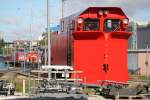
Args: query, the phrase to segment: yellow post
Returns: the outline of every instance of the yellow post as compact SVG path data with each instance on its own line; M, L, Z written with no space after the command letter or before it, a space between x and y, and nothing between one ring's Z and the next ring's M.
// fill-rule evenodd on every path
M132 96L129 96L129 100L132 100Z
M117 96L115 96L115 100L119 100L119 95Z
M23 80L23 96L25 96L25 80Z

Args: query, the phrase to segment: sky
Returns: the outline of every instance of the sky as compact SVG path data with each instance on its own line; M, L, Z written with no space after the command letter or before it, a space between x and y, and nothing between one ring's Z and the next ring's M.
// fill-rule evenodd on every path
M47 22L47 15L46 6L47 0L0 0L0 38L4 38L6 41L21 40L37 40L45 30ZM135 21L139 23L140 24L145 24L149 22L150 20L150 0L64 0L64 16L67 16L80 11L81 10L85 9L90 6L114 6L121 7L128 17L129 17L130 21ZM51 25L52 26L54 26L58 24L61 17L61 1L63 0L49 0L50 18L49 17Z

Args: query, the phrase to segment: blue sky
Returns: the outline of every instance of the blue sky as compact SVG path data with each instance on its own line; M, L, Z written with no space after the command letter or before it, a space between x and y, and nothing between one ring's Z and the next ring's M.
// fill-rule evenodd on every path
M4 37L6 41L12 41L16 39L20 39L24 40L27 39L31 40L32 39L36 40L41 35L44 30L45 32L46 24L46 1L48 0L0 0L0 37ZM118 6L122 8L130 19L138 22L139 23L144 24L150 21L150 1L148 0L65 0L65 4L64 9L65 16L67 16L73 13L77 12L90 6ZM51 17L51 24L55 25L59 23L59 19L61 18L61 0L50 0Z

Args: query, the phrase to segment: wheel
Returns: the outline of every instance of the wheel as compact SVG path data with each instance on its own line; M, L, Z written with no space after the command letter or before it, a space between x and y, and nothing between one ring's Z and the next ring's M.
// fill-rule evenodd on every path
M9 94L6 92L5 95L6 96Z
M10 95L14 95L14 91L10 91Z

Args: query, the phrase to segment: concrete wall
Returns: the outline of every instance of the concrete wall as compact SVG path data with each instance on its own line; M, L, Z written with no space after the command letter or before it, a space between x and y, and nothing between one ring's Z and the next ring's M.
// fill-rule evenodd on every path
M146 67L146 63L145 65L146 59L146 52L144 51L140 52L128 52L128 69L131 70L135 70L139 68L140 68L140 74L142 75L146 75L146 69L148 73L149 76L150 74L150 52L148 53L149 65L147 69Z
M148 54L149 59L148 63L149 61L149 65L147 69L145 64L146 58L146 53L138 53L138 67L142 68L141 69L140 71L141 75L146 75L146 69L148 71L148 75L150 75L150 54Z
M138 67L138 53L128 53L128 69L131 70L136 70Z

